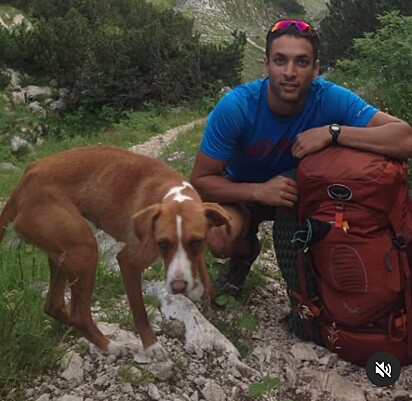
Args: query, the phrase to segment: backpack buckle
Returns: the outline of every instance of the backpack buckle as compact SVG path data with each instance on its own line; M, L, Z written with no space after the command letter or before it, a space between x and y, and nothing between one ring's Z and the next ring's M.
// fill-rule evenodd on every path
M299 304L297 307L297 311L301 319L311 319L315 316L311 310L308 306L303 304Z
M394 248L398 250L405 249L406 245L405 240L405 238L401 235L397 236L394 236L392 239L392 244Z

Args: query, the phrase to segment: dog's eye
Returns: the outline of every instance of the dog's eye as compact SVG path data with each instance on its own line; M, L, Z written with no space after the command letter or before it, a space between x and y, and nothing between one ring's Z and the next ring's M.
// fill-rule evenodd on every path
M194 240L190 241L189 245L190 247L193 251L197 251L201 246L202 245L202 241L200 240Z
M169 242L165 240L162 240L158 242L158 246L160 250L164 251L168 249L170 246Z

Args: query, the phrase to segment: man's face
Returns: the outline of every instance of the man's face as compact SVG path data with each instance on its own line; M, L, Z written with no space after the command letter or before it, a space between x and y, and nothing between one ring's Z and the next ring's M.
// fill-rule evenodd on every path
M265 72L269 78L270 84L268 92L268 99L269 107L276 113L281 115L293 113L299 110L303 105L312 81L319 74L319 61L314 59L312 44L307 39L288 35L284 35L273 40L270 50L270 58L265 57Z

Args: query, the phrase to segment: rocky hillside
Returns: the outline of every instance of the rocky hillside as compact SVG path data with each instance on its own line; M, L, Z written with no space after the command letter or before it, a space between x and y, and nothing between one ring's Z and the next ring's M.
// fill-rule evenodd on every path
M195 29L201 34L201 38L208 41L220 41L230 39L230 34L235 30L240 30L246 33L248 41L245 55L243 80L245 81L260 76L262 72L262 63L266 32L275 19L279 18L296 17L305 18L314 23L318 22L325 14L327 0L298 0L298 3L304 7L305 15L289 15L285 9L274 2L259 0L177 0L175 9L195 19Z
M253 1L247 0L180 0L176 2L175 9L180 11L187 15L192 16L195 20L195 24L202 36L207 40L219 39L228 37L234 29L245 31L250 37L263 35L276 18L296 17L288 14L284 7L273 5L277 2L273 2L258 0ZM305 8L305 15L299 16L307 18L315 23L321 19L326 13L326 6L327 0L297 0Z

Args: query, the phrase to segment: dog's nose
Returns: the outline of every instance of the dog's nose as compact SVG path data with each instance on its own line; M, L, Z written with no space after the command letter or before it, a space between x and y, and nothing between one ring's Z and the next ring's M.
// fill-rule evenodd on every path
M173 292L173 293L177 294L178 293L183 293L186 291L188 282L184 280L173 280L171 283L171 288Z

